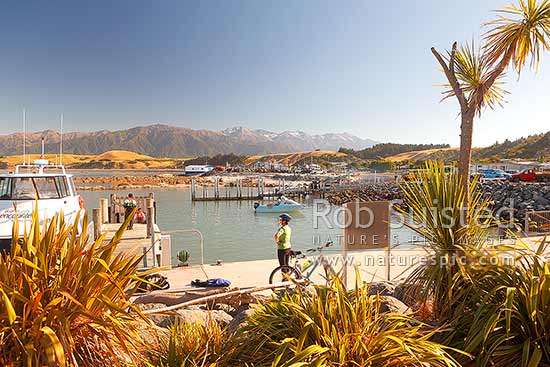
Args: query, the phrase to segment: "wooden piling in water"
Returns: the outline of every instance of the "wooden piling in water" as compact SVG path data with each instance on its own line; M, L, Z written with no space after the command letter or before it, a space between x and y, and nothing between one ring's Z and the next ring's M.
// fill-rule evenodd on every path
M274 188L266 191L265 181L263 177L259 176L252 179L251 185L244 186L244 180L241 178L236 179L230 187L225 185L223 190L225 194L221 193L223 184L221 183L222 177L215 177L213 182L212 195L209 195L209 189L208 185L202 184L202 194L196 195L196 183L194 179L191 182L191 201L229 201L252 200L274 199L282 195L286 195L290 198L303 198L313 192L319 192L322 190L309 190L306 185L291 189L287 188L286 180L282 178L278 178L278 185Z
M214 192L214 197L217 199L219 199L220 194L219 196L220 190L219 192L220 179L219 177L215 177Z
M102 224L110 222L109 215L109 206L108 199L106 198L101 198L100 201L100 208L99 208L101 216L101 224Z
M116 209L115 205L117 197L116 194L111 194L110 197L109 216L109 223L116 223L117 221L115 217L116 215Z
M101 224L102 226L101 212L99 208L94 208L92 211L92 218L94 225L94 240L97 240L101 235Z
M146 218L147 230L146 235L147 233L147 238L151 238L153 236L155 220L155 216L154 199L150 197L146 199Z

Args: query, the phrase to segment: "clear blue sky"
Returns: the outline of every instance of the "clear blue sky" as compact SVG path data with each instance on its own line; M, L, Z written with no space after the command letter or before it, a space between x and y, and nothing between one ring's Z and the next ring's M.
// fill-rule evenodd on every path
M38 1L28 4L18 1L3 1L0 7L0 134L20 130L22 108L27 107L29 130L57 128L60 112L65 114L66 130L121 129L145 124L164 123L194 128L222 129L236 125L273 130L303 130L310 133L347 132L381 141L404 142L443 142L458 145L457 103L453 100L439 103L441 89L435 86L444 80L430 51L431 45L443 50L454 41L468 40L481 34L481 23L495 16L491 11L511 0L325 1L309 0L269 1L176 1ZM525 73L519 83L511 76L508 87L512 93L504 109L486 113L476 123L474 141L476 145L487 145L496 141L549 130L550 56L546 54L538 74Z

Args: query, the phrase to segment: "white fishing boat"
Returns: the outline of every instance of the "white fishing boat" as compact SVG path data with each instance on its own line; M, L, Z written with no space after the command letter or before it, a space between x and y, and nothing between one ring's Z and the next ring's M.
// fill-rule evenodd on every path
M306 206L284 196L281 196L277 202L266 204L261 204L257 202L254 205L255 212L260 213L277 213L288 212L302 209Z
M31 223L33 210L37 205L38 215L41 223L58 213L62 212L67 223L72 223L79 212L83 210L83 203L81 197L77 194L72 175L67 173L62 165L49 164L48 160L40 159L30 164L17 165L14 172L0 174L0 250L7 250L11 247L13 223L17 220L20 235L24 234L25 227L29 228Z
M184 171L185 176L200 176L205 175L211 172L215 169L215 167L210 165L189 165L185 166Z

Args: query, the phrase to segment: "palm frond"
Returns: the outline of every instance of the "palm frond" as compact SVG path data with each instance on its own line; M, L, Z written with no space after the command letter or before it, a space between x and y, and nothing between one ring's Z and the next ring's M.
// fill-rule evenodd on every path
M482 51L480 47L476 46L475 41L460 46L455 55L454 63L455 75L459 83L461 89L468 101L469 105L476 107L476 113L480 114L483 109L487 107L493 109L497 106L503 106L505 96L508 92L503 87L505 74L501 73L490 88L479 93L482 88L485 88L485 84L491 76L492 71L492 66L488 59ZM455 93L449 83L442 85L448 89L443 92L443 99L454 97ZM449 50L445 58L448 64L451 58L451 53ZM480 95L483 97L478 100L474 101Z
M539 1L535 0L519 0L518 5L512 4L497 11L497 19L484 24L489 28L485 35L486 44L483 50L487 56L487 62L492 65L496 63L510 61L515 69L519 74L530 58L530 67L537 69L540 61L541 52L545 50L550 51L550 0Z

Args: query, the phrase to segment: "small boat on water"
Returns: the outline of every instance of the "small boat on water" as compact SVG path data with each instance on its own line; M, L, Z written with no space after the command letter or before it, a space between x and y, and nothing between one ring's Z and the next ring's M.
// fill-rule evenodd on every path
M12 240L12 229L14 222L18 220L20 236L24 233L25 224L29 228L32 218L32 213L36 203L38 207L38 215L41 223L51 218L56 214L62 212L67 223L72 223L79 212L83 210L83 203L81 197L77 194L72 175L67 173L62 165L53 165L44 159L39 159L30 164L17 165L14 172L0 174L0 251L6 251L10 249Z
M184 171L185 176L201 176L206 175L212 172L215 168L214 166L208 165L189 165L185 166Z
M266 204L261 204L257 202L254 205L255 212L260 213L277 213L286 212L303 209L305 206L299 203L284 196L281 196L277 202Z

